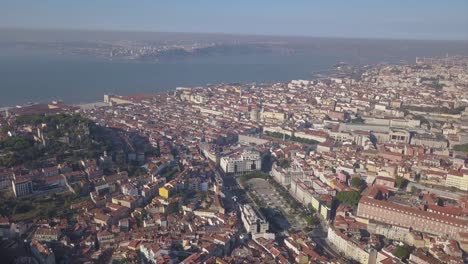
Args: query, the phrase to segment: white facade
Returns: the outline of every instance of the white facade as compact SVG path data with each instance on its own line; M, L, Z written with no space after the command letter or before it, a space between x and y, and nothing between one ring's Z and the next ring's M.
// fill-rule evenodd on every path
M222 157L220 160L220 165L222 169L225 173L242 173L254 171L257 171L261 169L261 156L259 152L253 151L245 151L239 154L232 154L228 156Z
M468 191L468 174L460 175L454 175L449 173L447 176L445 183L445 186L450 187L454 187L461 190Z
M346 257L352 258L362 264L376 263L377 251L371 248L371 249L367 251L351 241L347 238L341 233L337 232L329 227L328 230L327 240L336 247L339 251L344 253Z
M241 214L241 218L245 228L247 232L253 234L251 235L266 233L269 227L269 225L261 213L256 210L251 206L249 204L245 204L240 206Z

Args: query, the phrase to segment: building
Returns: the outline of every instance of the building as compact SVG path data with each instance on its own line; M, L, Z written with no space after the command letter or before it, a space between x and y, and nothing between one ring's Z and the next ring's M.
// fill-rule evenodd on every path
M30 247L31 248L31 252L37 261L41 264L55 264L55 256L52 250L48 248L36 240L32 240Z
M204 156L208 159L217 164L219 164L219 154L216 148L216 145L214 144L203 143L201 144L200 145L200 149Z
M422 146L430 148L447 148L448 146L448 142L444 137L440 135L424 134L415 134L411 139L411 144L413 145Z
M261 113L261 119L263 122L276 123L282 123L285 121L286 117L285 113L279 112L268 111L264 111L262 112Z
M113 197L112 199L112 203L125 207L132 209L134 209L137 205L138 202L136 198L132 196L122 196L120 197Z
M162 248L155 243L144 243L140 244L140 251L145 260L145 263L149 263L153 264L154 263L158 263L157 259L161 257L168 256L169 254L169 250Z
M159 190L159 196L160 196L167 199L169 198L172 192L173 188L173 186L169 184L167 184L163 187L160 187Z
M326 132L315 130L304 130L306 131L295 132L294 135L295 137L300 138L311 140L313 140L321 143L326 141L328 137L328 135Z
M432 212L425 211L418 208L411 207L386 201L378 200L366 197L362 197L358 205L357 216L367 218L379 222L409 228L410 226L413 230L441 236L446 236L453 239L458 239L460 233L468 229L468 220L459 219L457 218Z
M259 152L251 150L247 151L247 150L240 153L236 153L226 156L222 157L220 161L220 165L222 169L225 173L235 173L235 174L248 172L257 171L261 169L261 156Z
M13 180L12 183L13 190L16 197L26 196L27 195L32 194L33 190L32 185L32 180L30 179L27 179L23 180Z
M40 241L44 241L48 242L51 241L56 241L58 240L60 235L60 231L58 229L54 229L50 228L41 227L37 229L33 236L35 240Z
M276 164L273 164L270 174L275 180L277 182L284 186L287 186L291 184L291 176L286 169L283 168L279 166L275 163Z
M111 233L106 230L102 231L97 234L97 239L100 246L107 243L107 244L114 243L115 241L114 234Z
M409 263L414 264L442 264L442 262L435 258L431 256L425 252L421 249L416 249L415 252L410 255L409 259Z
M463 172L451 171L453 172L448 173L446 177L445 186L450 187L454 187L461 190L468 191L468 174L462 173Z
M362 264L376 263L377 257L377 251L371 247L367 247L367 248L362 245L358 244L351 239L342 232L329 227L327 235L327 240L337 248L341 252L347 257L357 261Z
M240 206L241 214L241 218L243 223L246 230L253 235L258 234L266 233L269 228L269 225L262 214L257 210L252 207L251 205L247 204Z
M409 132L405 130L401 129L392 129L389 134L389 141L395 143L404 143L406 144L410 142L410 136L411 136Z
M395 178L382 176L377 176L375 180L375 185L383 186L389 188L394 188L395 184Z

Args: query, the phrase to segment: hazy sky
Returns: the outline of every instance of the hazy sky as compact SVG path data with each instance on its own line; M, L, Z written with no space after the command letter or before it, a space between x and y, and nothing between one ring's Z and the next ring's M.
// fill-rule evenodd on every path
M468 39L468 0L300 0L0 0L0 28L50 28L83 29L135 30L148 31L199 32L234 33L284 35L297 35L342 37L436 39Z

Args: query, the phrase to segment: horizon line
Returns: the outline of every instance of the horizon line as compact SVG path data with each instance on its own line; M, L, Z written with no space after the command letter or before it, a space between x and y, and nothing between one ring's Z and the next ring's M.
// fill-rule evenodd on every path
M392 37L366 37L358 36L354 37L346 36L338 36L334 35L328 36L308 35L290 34L277 34L261 33L257 34L233 32L215 32L209 31L201 32L179 31L160 31L140 29L100 29L78 28L66 28L54 27L50 28L38 27L4 27L0 26L0 31L8 30L19 31L65 31L98 32L144 33L151 33L174 34L211 35L237 36L252 37L265 37L288 38L301 38L331 39L338 39L361 40L383 40L381 41L389 40L396 41L394 40L405 41L423 41L446 42L468 42L468 38L452 39L443 39L421 38L410 38L404 37L400 38Z

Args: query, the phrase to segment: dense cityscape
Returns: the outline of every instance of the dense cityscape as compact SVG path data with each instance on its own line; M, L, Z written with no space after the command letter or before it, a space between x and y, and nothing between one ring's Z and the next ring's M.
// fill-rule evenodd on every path
M414 64L382 64L365 67L356 74L270 84L219 84L202 87L179 87L169 92L128 96L104 95L103 102L73 106L58 102L10 108L0 115L0 253L7 263L370 263L466 263L468 248L468 97L468 57L449 56L439 58L417 58Z

